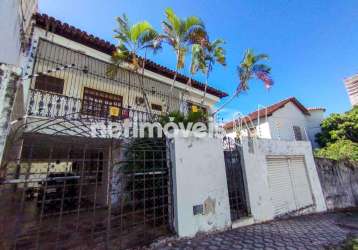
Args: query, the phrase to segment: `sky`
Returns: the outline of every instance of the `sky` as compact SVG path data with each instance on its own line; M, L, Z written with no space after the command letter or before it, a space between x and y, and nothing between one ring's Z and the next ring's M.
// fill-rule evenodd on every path
M267 62L272 68L272 76L274 80L274 85L268 92L260 81L251 81L249 91L234 99L222 112L222 117L226 120L231 119L235 112L246 114L256 110L259 105L267 106L288 97L294 96L307 107L323 107L327 109L326 114L343 112L350 109L350 104L343 82L344 78L348 77L358 72L358 0L269 0L153 0L63 0L59 1L47 0L39 0L39 12L47 14L113 43L117 43L113 36L113 31L116 27L115 17L126 13L132 23L145 20L150 22L161 33L161 21L165 19L164 10L168 7L173 8L177 15L183 18L192 15L200 17L204 22L209 33L210 39L220 38L225 40L227 66L215 65L214 69L209 78L210 85L220 89L231 95L234 91L238 83L237 66L240 62L246 49L251 48L256 53L267 53L271 59ZM151 56L152 60L173 69L175 65L175 56L170 47L164 47L159 54ZM195 75L196 79L203 81L203 75ZM181 73L188 74L189 64Z

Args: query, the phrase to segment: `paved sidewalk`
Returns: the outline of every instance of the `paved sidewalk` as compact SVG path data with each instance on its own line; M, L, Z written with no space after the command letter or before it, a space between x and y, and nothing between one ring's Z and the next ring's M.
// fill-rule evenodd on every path
M219 233L209 235L199 236L192 239L172 241L153 247L153 249L209 249L213 250L218 249L324 249L328 246L335 246L339 245L351 234L358 235L358 212L350 213L344 213L329 213L303 216L284 220L279 220L263 224L259 224L231 230Z

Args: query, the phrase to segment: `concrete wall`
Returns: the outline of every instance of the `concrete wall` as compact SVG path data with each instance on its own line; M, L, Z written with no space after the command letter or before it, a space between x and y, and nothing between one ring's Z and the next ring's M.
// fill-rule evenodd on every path
M10 64L17 65L19 61L20 51L20 30L21 18L19 10L20 10L20 0L2 0L0 3L0 29L1 33L0 38L0 62Z
M345 161L338 161L321 158L315 158L317 169L326 203L328 209L333 210L339 208L355 207L358 206L358 163L352 163Z
M207 138L198 138L192 137L184 138L177 135L170 143L173 172L175 218L174 225L179 236L193 236L199 232L223 229L231 225L230 212L224 156L221 139ZM192 212L196 205L198 209L202 208L202 212L196 215Z
M315 205L315 212L325 211L326 207L312 153L311 145L309 142L301 141L282 141L278 140L256 139L250 140L245 136L242 140L242 147L244 162L244 170L248 184L247 189L250 209L253 217L256 222L271 220L274 218L274 212L271 200L270 190L268 180L268 172L266 162L266 156L304 156Z
M255 120L256 121L240 124L242 125L238 124L236 129L241 132L239 136L249 136L249 129L247 128L255 128L257 132L254 132L258 138L269 139L271 138L271 133L269 121L265 119L267 118L263 118L259 121ZM234 131L234 127L226 130L226 135L234 139L238 136L237 131ZM252 133L251 131L251 136L255 136Z
M11 118L14 116L13 107L18 105L14 104L15 100L20 98L17 94L17 89L19 89L19 79L21 71L18 67L6 65L4 64L0 64L0 164L2 159L3 155L10 124Z
M0 63L5 63L19 66L20 60L21 50L24 45L24 39L28 38L31 32L31 24L30 20L33 13L37 8L37 0L28 0L24 1L16 0L0 0L0 32L1 30L0 39Z
M270 124L271 130L271 139L289 140L290 141L295 140L293 129L293 126L300 126L302 135L305 136L306 120L306 116L302 112L302 111L297 108L297 106L292 103L287 103L284 107L273 113L273 115L268 118Z

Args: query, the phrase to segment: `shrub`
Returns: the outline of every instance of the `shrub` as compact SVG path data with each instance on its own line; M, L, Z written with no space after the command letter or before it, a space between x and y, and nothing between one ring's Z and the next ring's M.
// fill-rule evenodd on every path
M358 161L358 143L353 142L349 140L337 140L336 142L327 144L326 147L316 150L315 153L316 156L321 157L337 160L343 160Z

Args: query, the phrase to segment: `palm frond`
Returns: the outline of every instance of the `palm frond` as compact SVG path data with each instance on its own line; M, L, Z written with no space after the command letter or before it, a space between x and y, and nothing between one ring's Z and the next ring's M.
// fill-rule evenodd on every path
M154 39L155 37L156 36L152 37L149 36L156 33L151 25L147 21L143 21L133 25L130 29L130 38L133 43L139 43L143 42L143 37L147 37L147 40L149 40L149 38Z
M111 60L112 62L107 69L106 73L108 77L114 79L117 74L119 70L119 66L128 61L130 57L130 55L129 51L124 44L120 44L112 55Z
M182 20L174 13L173 9L169 8L168 7L165 11L166 17L169 22L169 23L173 30L174 30L178 33L179 33L181 26Z

